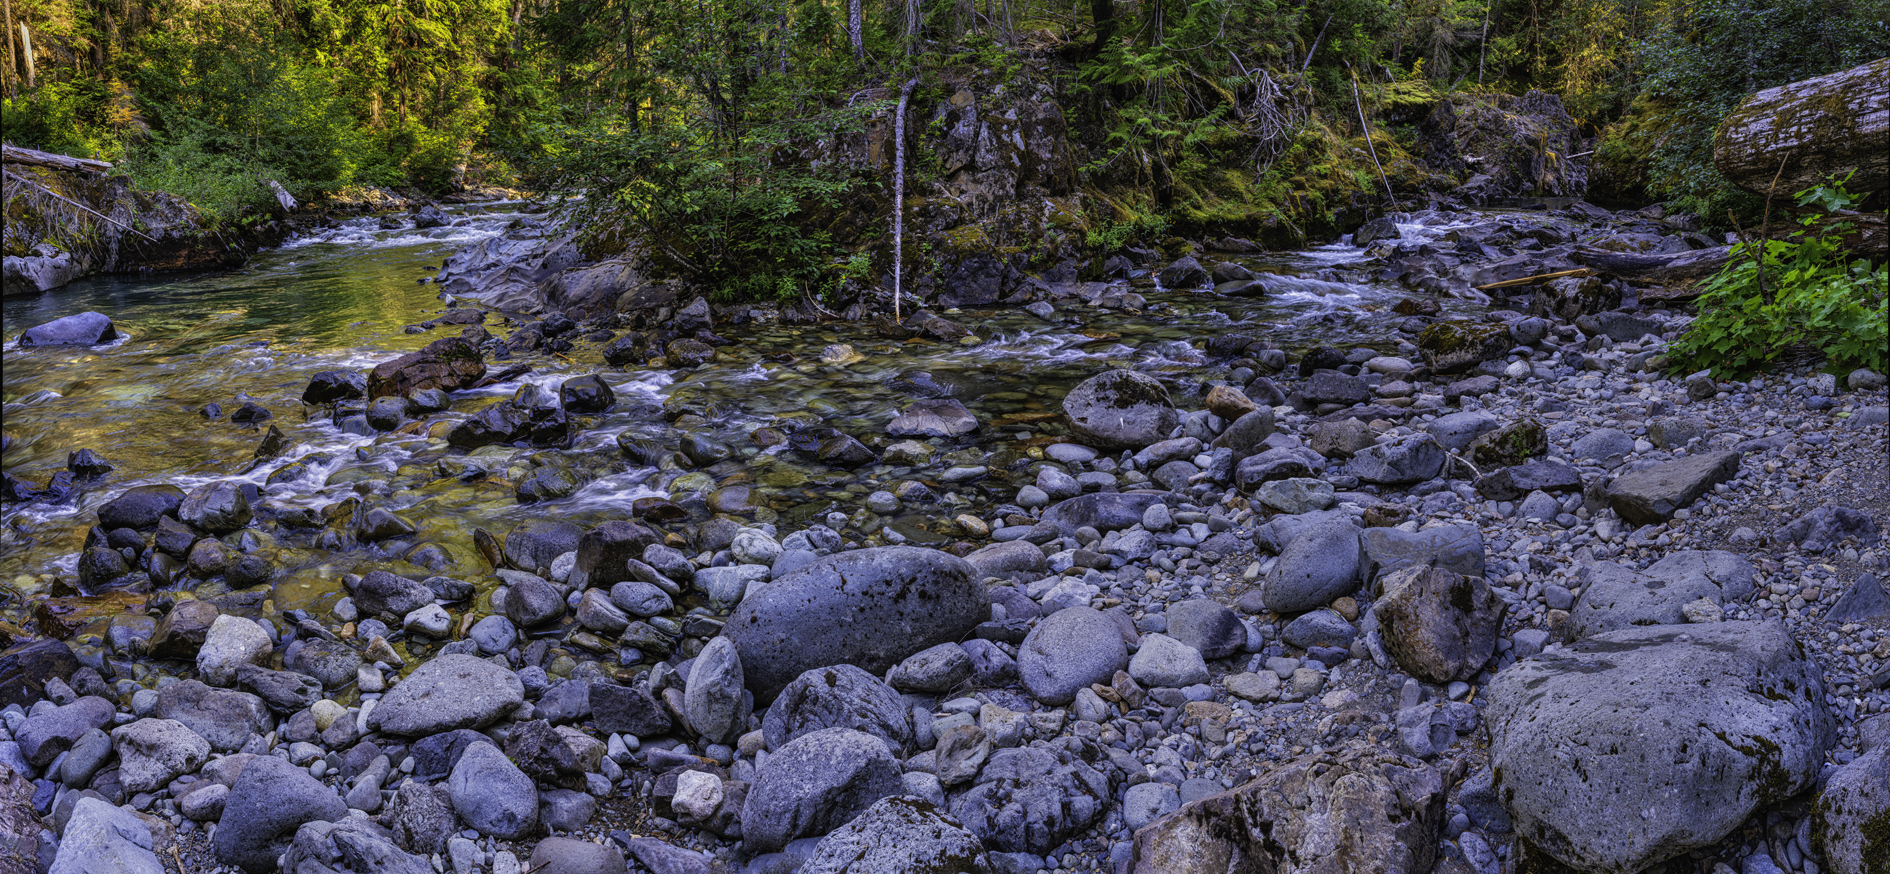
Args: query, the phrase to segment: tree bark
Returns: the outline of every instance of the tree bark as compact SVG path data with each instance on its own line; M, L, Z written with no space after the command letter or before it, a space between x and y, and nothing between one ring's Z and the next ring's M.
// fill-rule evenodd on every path
M1818 184L1828 175L1857 171L1847 186L1855 194L1890 190L1890 65L1890 57L1836 73L1796 82L1752 94L1723 121L1715 136L1714 163L1722 175L1743 189L1765 195L1777 176L1779 193L1789 194Z
M848 0L848 7L847 30L850 46L856 60L864 61L862 0Z

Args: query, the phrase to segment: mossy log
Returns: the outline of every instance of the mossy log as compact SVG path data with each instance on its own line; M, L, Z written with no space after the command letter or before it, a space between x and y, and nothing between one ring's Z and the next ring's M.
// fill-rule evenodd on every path
M1577 246L1570 254L1571 260L1604 273L1628 279L1653 282L1678 282L1701 279L1716 273L1730 258L1730 247L1724 246L1678 253L1652 255L1616 252L1585 246Z
M112 165L107 162L68 156L8 145L0 146L0 160L5 163L44 167L56 170L76 172L103 173L111 169Z
M1720 173L1740 188L1766 195L1777 178L1777 195L1783 200L1794 192L1816 185L1826 176L1857 171L1847 186L1854 193L1880 192L1890 188L1890 184L1890 96L1890 57L1846 70L1756 92L1725 118L1715 135L1714 162Z

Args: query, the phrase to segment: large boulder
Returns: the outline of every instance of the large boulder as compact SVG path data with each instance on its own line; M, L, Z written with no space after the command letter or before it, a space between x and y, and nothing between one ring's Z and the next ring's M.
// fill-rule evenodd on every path
M1110 370L1082 382L1066 395L1062 407L1073 435L1083 442L1103 450L1137 449L1168 438L1179 422L1179 414L1161 383L1151 376L1129 370Z
M1339 750L1307 754L1272 765L1245 785L1191 802L1135 832L1130 871L1134 874L1222 874L1233 871L1281 874L1347 874L1370 871L1379 874L1424 874L1432 869L1445 810L1446 785L1443 776L1422 761L1379 748L1354 746Z
M159 691L154 715L161 719L176 720L207 740L215 750L227 752L239 750L254 736L266 731L274 720L265 701L256 695L229 689L212 688L197 680L187 680L163 686Z
M463 728L483 729L523 704L523 687L516 673L472 655L447 654L435 658L416 669L382 698L369 717L370 727L393 735L426 736Z
M79 668L77 657L65 642L48 638L14 645L0 652L0 708L9 705L29 706L45 697L44 686L52 679L68 681Z
M1140 523L1148 508L1162 501L1162 496L1152 492L1101 492L1073 497L1053 505L1043 512L1042 521L1056 526L1059 532L1065 536L1072 535L1080 528L1089 527L1101 532L1124 529Z
M1421 433L1408 435L1376 444L1357 452L1345 467L1345 471L1366 483L1396 485L1410 484L1430 480L1441 472L1447 456L1442 446L1431 435Z
M1481 577L1485 575L1486 553L1481 531L1474 523L1436 524L1413 533L1394 528L1375 527L1363 530L1363 576L1369 584L1396 571L1419 565L1440 567L1466 576Z
M120 781L128 792L151 792L162 788L181 775L195 773L207 761L211 748L208 741L175 720L146 718L115 728L111 733L114 748L120 759Z
M1061 610L1044 619L1028 634L1019 650L1017 670L1024 687L1034 697L1045 704L1060 705L1069 703L1079 691L1094 683L1108 683L1116 672L1126 667L1129 660L1127 647L1115 621L1091 607L1079 606Z
M1382 591L1373 606L1387 651L1405 671L1427 682L1441 684L1474 676L1492 658L1506 605L1481 576L1466 576L1441 567L1411 566L1382 578L1380 584Z
M1490 686L1485 714L1498 793L1521 835L1542 852L1581 872L1634 872L1691 850L1719 843L1760 807L1780 803L1813 784L1836 733L1820 670L1781 623L1741 621L1702 625L1656 625L1606 633L1526 659L1501 672Z
M491 744L471 743L465 747L448 780L447 790L455 811L466 824L482 834L514 841L531 833L538 826L538 794L533 780L509 760L503 752Z
M812 854L800 867L798 874L979 874L992 869L980 840L929 802L910 796L883 798L851 822L831 832L816 845Z
M1261 598L1268 609L1280 613L1298 613L1324 606L1359 588L1362 554L1359 530L1347 518L1330 518L1305 526L1282 551L1272 571L1261 583Z
M26 329L20 337L19 343L23 347L57 345L96 345L111 342L119 337L109 317L97 312L85 312L59 318L49 322Z
M1420 332L1417 339L1419 352L1425 364L1437 373L1452 373L1464 371L1484 361L1501 359L1512 346L1513 341L1506 325L1499 323L1484 323L1462 320L1436 322Z
M72 808L48 874L165 874L166 870L153 850L153 839L148 826L134 813L94 797L82 796ZM27 856L11 858L18 866L6 870L23 872L34 870Z
M276 870L278 859L304 822L336 822L347 815L347 805L337 794L303 770L284 759L258 755L243 766L226 801L212 841L214 856L220 862L237 866L252 874Z
M1674 553L1641 572L1609 561L1599 561L1583 571L1582 596L1570 613L1570 633L1577 638L1639 626L1687 623L1684 607L1703 598L1719 606L1751 595L1757 570L1743 557L1732 552L1691 550Z
M951 801L949 812L988 847L997 851L1045 855L1101 818L1114 797L1110 779L1083 758L1040 746L997 749L983 767L977 784Z
M317 821L304 824L296 831L281 868L283 874L432 874L434 869L426 858L408 853L399 847L387 830L357 814L335 823Z
M1740 452L1727 450L1689 456L1617 477L1609 486L1607 493L1612 507L1622 518L1635 525L1657 524L1671 518L1676 510L1686 507L1717 484L1731 479L1738 474L1741 457Z
M775 752L758 770L740 811L744 844L749 851L777 851L795 839L826 834L852 820L880 799L901 794L903 786L899 764L881 740L851 729L831 728L801 736Z
M475 338L485 330L474 325L459 336L437 339L422 349L376 365L367 377L367 395L370 399L388 396L410 397L414 392L424 389L458 390L469 387L485 376L487 368Z
M1831 775L1820 792L1813 812L1812 838L1833 874L1882 874L1890 865L1890 745L1880 745L1869 750Z
M27 762L33 765L43 767L68 750L83 736L112 722L114 709L110 701L98 696L84 696L64 705L35 710L34 714L26 718L14 732L14 739Z
M914 741L909 708L902 696L890 686L855 666L845 664L808 670L788 685L768 709L762 721L764 739L770 749L780 749L793 740L810 733L831 728L847 728L880 738L891 750L906 750Z
M143 530L157 526L161 517L176 515L185 497L184 492L173 484L134 486L99 507L97 513L100 527L108 531L124 528Z
M746 597L727 621L724 632L737 646L747 685L759 701L769 701L794 678L811 668L851 663L879 675L911 654L937 644L962 639L990 615L988 600L974 567L962 559L940 551L914 547L892 546L856 550L822 558L785 574Z

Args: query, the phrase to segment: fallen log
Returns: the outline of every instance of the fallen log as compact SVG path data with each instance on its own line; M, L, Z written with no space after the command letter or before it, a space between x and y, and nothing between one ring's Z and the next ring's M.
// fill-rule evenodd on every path
M1857 170L1847 187L1856 194L1890 190L1890 100L1890 57L1847 70L1760 91L1749 97L1720 124L1714 139L1714 164L1722 175L1739 187L1765 196L1776 178L1780 199L1819 183L1828 175L1840 175Z
M1595 271L1589 268L1577 268L1569 270L1558 271L1506 280L1475 286L1476 290L1483 291L1530 284L1546 280L1560 278L1579 278L1593 275Z
M102 173L111 169L113 165L107 162L69 156L19 147L8 144L0 147L0 162L44 167L61 171Z
M1579 245L1570 254L1571 260L1616 277L1660 283L1698 280L1713 275L1730 260L1730 245L1678 253L1652 255L1617 252Z

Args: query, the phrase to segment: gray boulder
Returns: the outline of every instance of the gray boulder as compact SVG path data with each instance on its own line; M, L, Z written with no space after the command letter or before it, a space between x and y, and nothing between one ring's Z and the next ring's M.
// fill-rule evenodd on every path
M1425 430L1430 434L1448 451L1461 453L1478 437L1499 427L1502 422L1490 413L1479 410L1453 413L1442 416L1425 426Z
M977 429L979 423L973 414L959 401L947 398L918 401L906 408L887 425L887 433L898 436L941 437L954 437L969 433Z
M1422 761L1376 747L1352 746L1338 750L1308 754L1267 766L1258 777L1241 786L1194 801L1135 832L1130 869L1138 874L1223 874L1230 871L1262 871L1280 874L1423 874L1432 870L1445 813L1446 787L1443 776Z
M689 724L705 741L715 743L731 743L745 729L752 699L746 694L742 664L734 644L726 637L716 637L697 655L687 680L685 694L685 710Z
M912 796L882 798L854 820L826 835L799 869L799 874L978 874L992 869L980 840L931 803Z
M197 680L188 680L168 685L159 690L154 715L161 719L176 720L209 742L213 749L231 753L241 748L251 737L268 731L274 722L266 703L256 695L232 690L210 688Z
M46 323L28 328L20 335L19 343L23 347L54 345L96 345L111 342L119 337L110 318L100 312L85 312L59 318Z
M1851 622L1865 622L1890 618L1890 593L1886 593L1874 574L1866 572L1862 574L1827 612L1824 617L1825 624L1840 625Z
M534 781L509 760L501 750L491 744L471 743L466 746L448 779L447 792L458 815L468 826L488 836L514 841L529 834L538 826L539 799Z
M1671 518L1675 510L1686 507L1717 484L1731 479L1738 474L1741 456L1738 451L1721 451L1689 456L1617 477L1610 485L1607 492L1611 506L1622 518L1635 525L1655 524Z
M530 857L528 870L548 874L622 874L627 870L624 852L613 843L600 844L568 837L549 837L538 842Z
M1359 588L1362 552L1359 531L1347 518L1330 518L1306 526L1282 551L1273 569L1261 584L1261 596L1268 609L1281 613L1296 613L1318 608Z
M115 728L110 735L120 760L120 781L126 790L133 793L154 791L164 787L179 776L196 773L207 760L212 748L209 742L176 720L146 718Z
M182 523L214 535L223 535L243 528L253 517L247 500L235 482L220 481L200 486L189 493L178 507L177 516Z
M1108 451L1137 449L1168 438L1179 422L1179 414L1161 383L1153 377L1138 372L1118 369L1106 371L1079 384L1066 395L1062 407L1074 436L1084 443Z
M762 730L769 749L778 750L801 736L828 729L845 728L877 737L889 748L902 751L912 747L914 740L909 707L904 698L892 688L859 668L850 664L808 670L786 687L767 710L762 721Z
M1131 677L1144 686L1178 688L1207 682L1211 677L1200 652L1164 634L1151 633L1143 636L1140 648L1129 661L1128 670Z
M417 609L435 603L437 596L434 591L420 582L383 571L375 570L364 575L350 593L357 608L364 615L379 616L395 622Z
M1266 483L1273 481L1309 477L1312 472L1305 457L1298 452L1283 448L1274 448L1243 458L1235 465L1235 483L1243 491L1251 493Z
M166 870L153 852L153 839L148 827L136 814L94 797L81 796L73 807L48 874L165 874ZM34 870L28 861L15 858L20 872Z
M69 703L41 711L23 721L15 733L14 738L27 762L39 767L45 767L90 731L112 724L115 709L107 699L95 696L84 696Z
M302 825L311 821L337 822L348 814L343 799L304 770L283 759L261 755L249 761L240 772L226 801L211 846L218 862L235 865L252 874L276 870L277 861Z
M433 867L427 858L406 852L394 842L386 829L357 814L337 822L308 822L298 829L284 858L282 874L432 874Z
M1110 780L1083 758L1040 746L998 749L985 764L978 783L950 803L950 813L990 849L1044 855L1100 819L1114 799Z
M1367 483L1396 485L1428 481L1440 473L1447 457L1443 448L1431 434L1411 434L1376 444L1355 454L1344 468L1346 472Z
M1583 872L1637 871L1689 851L1719 843L1760 807L1780 803L1811 785L1836 734L1820 671L1778 622L1725 622L1708 625L1656 625L1606 633L1522 660L1499 674L1488 690L1487 723L1496 788L1519 832L1540 851Z
M1635 441L1633 437L1617 429L1609 428L1599 428L1585 434L1574 441L1571 447L1573 458L1607 465L1617 464L1634 451Z
M1269 406L1261 406L1251 412L1242 415L1231 423L1211 444L1213 448L1225 448L1233 451L1236 464L1259 451L1264 442L1275 430L1275 415Z
M1031 695L1044 704L1063 705L1073 700L1077 691L1095 683L1106 683L1129 663L1127 647L1114 620L1090 607L1080 606L1058 611L1043 619L1026 637L1019 650L1017 669L1022 684Z
M1015 573L1042 574L1047 568L1045 556L1041 548L1027 541L1018 540L989 544L967 555L965 559L973 565L980 578L994 577L1003 578Z
M1580 493L1584 487L1584 481L1578 469L1564 462L1550 459L1534 458L1515 466L1501 468L1478 479L1475 484L1478 494L1485 498L1496 501L1516 501L1536 491L1552 494Z
M524 700L522 685L514 672L474 656L451 654L439 656L416 669L384 696L369 716L370 728L397 735L416 736L431 735L462 728L484 729L519 706Z
M1362 530L1363 576L1367 582L1374 582L1396 571L1419 565L1441 567L1469 577L1485 576L1486 552L1480 528L1470 522L1431 526L1416 532L1407 532L1394 528L1375 527Z
M741 816L744 846L750 852L774 851L801 837L824 835L854 819L881 798L902 794L901 768L881 739L845 728L823 729L800 737L780 748L760 767L744 801Z
M900 692L940 694L949 691L970 678L975 670L970 655L958 643L944 643L924 650L909 657L893 668L888 677L888 684Z
M210 626L195 659L200 677L208 684L227 687L236 684L238 674L241 668L265 664L273 650L273 645L269 636L254 620L227 614L216 617Z
M457 816L448 793L443 787L408 779L402 783L380 817L381 823L387 828L398 845L410 852L421 854L443 853L457 830Z
M1141 522L1144 514L1150 506L1162 501L1161 495L1153 492L1104 492L1078 496L1060 502L1043 511L1042 522L1055 525L1061 535L1070 536L1083 527L1090 527L1099 532L1126 529Z
M1820 792L1812 816L1812 839L1832 874L1881 874L1890 863L1890 797L1890 747L1880 746L1866 752L1831 775Z
M1216 602L1203 598L1193 598L1168 605L1166 613L1168 625L1166 633L1176 640L1198 651L1204 659L1216 659L1228 657L1242 651L1247 642L1246 627L1232 610Z
M502 602L497 605L504 615L521 628L534 628L556 622L565 615L567 605L563 591L559 586L534 574L516 574L509 579Z
M1703 598L1721 606L1752 594L1756 571L1751 562L1732 552L1687 550L1669 555L1640 573L1610 561L1600 561L1583 571L1583 594L1570 613L1570 633L1578 638L1639 626L1681 624L1687 622L1683 607Z
M1441 567L1410 566L1380 579L1381 593L1373 605L1386 650L1406 672L1427 682L1441 684L1473 677L1492 658L1506 605L1481 576L1469 577Z
M1882 539L1877 522L1864 512L1846 507L1819 507L1801 516L1779 529L1773 536L1776 541L1795 543L1805 552L1819 553L1847 538L1853 538L1862 546L1874 546Z
M759 701L771 700L784 686L811 668L851 663L879 675L910 654L940 643L962 639L990 615L987 597L973 567L964 560L937 550L900 546L856 550L818 559L747 595L730 617L723 632L736 644L747 684Z

